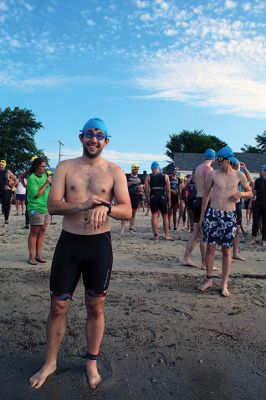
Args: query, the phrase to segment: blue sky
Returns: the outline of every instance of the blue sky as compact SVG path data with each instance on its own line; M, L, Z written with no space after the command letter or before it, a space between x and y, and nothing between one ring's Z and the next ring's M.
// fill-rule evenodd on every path
M30 108L45 129L39 131L35 137L37 146L45 151L53 167L58 161L58 139L63 142L63 159L80 155L81 149L78 138L78 131L90 117L99 117L104 119L112 138L105 152L105 158L116 162L127 172L133 162L138 162L141 170L149 168L151 161L157 160L166 165L165 146L170 134L179 132L183 129L203 129L205 133L214 135L227 142L237 152L245 143L255 145L255 136L265 131L266 103L266 2L261 0L245 1L221 0L209 1L119 0L60 0L0 0L0 108L16 106Z

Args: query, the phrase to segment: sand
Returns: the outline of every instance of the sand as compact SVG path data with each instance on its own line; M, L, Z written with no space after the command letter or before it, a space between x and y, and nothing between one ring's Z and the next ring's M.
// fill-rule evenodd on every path
M106 328L99 361L99 368L104 381L94 392L87 387L84 365L84 356L86 352L84 331L85 315L82 282L77 288L69 315L67 333L60 352L57 371L39 391L30 388L28 378L41 367L45 354L45 332L46 320L49 309L49 269L54 248L61 229L61 217L53 217L57 224L48 227L43 253L48 260L47 265L31 266L27 264L27 230L23 229L24 221L23 216L15 216L12 208L9 230L0 229L1 256L0 261L1 293L1 339L0 354L1 400L83 400L87 399L120 400L142 399L223 400L264 400L266 391L265 356L265 327L266 249L258 245L250 245L250 224L246 227L247 235L241 238L240 251L247 261L234 261L230 283L232 297L225 299L218 294L221 282L220 272L215 273L215 286L204 294L198 292L197 288L205 273L199 269L180 266L189 232L183 227L173 234L174 242L165 241L160 230L158 243L151 240L150 217L145 217L141 210L137 213L136 234L130 234L127 226L123 238L119 234L120 223L114 220L112 237L114 253L113 273L106 301ZM195 249L193 260L200 266L199 248ZM216 265L221 267L221 253L217 250Z

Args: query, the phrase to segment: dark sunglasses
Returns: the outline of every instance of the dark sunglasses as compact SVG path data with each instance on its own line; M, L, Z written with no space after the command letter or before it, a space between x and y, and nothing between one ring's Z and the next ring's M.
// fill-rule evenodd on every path
M219 162L221 162L225 160L228 160L228 158L224 157L219 157L218 155L217 160Z
M83 133L83 134L86 138L91 139L95 138L99 141L100 141L106 138L106 134L104 132L100 131L94 132L93 130L89 129L88 130Z

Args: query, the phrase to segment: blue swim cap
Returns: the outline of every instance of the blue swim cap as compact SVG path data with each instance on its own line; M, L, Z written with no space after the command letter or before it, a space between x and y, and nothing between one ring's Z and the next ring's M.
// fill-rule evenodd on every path
M104 132L106 137L110 137L112 136L108 135L107 129L103 120L98 118L94 118L90 119L86 122L81 131L83 133L84 133L89 129L98 129Z
M265 164L261 166L261 170L266 171L266 164Z
M160 169L160 166L158 162L156 161L154 161L151 165L151 169Z
M240 162L236 157L232 156L233 157L229 157L229 159L230 163L234 166L238 166L240 163Z
M235 157L234 156L233 150L228 146L226 146L222 148L217 152L216 156L218 157L222 157L228 159L231 157Z
M216 158L216 152L212 149L210 148L206 150L204 154L205 161L206 160L212 160Z

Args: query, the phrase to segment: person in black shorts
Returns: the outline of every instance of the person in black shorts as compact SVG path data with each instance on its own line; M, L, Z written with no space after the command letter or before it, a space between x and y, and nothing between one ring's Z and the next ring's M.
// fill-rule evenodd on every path
M131 174L127 174L127 181L129 194L132 208L132 215L129 222L129 229L130 233L134 233L135 231L135 219L136 213L138 209L140 201L140 198L139 193L140 195L139 187L141 183L141 179L138 175L139 169L139 165L135 163L131 165ZM121 223L121 227L120 234L123 234L125 229L126 221L122 221Z
M256 237L258 233L259 229L260 221L261 221L262 242L262 246L266 248L266 164L261 166L260 173L260 177L255 180L254 189L254 198L253 213L252 236L252 244L256 244Z
M158 225L159 211L162 215L166 241L167 240L171 240L169 233L168 209L171 205L171 192L169 178L165 173L160 172L160 167L159 163L155 161L151 165L152 174L147 175L145 182L145 192L146 196L149 200L150 207L152 215L151 221L154 238L154 240L158 240Z
M9 217L11 206L12 191L14 187L16 187L18 183L18 181L16 177L6 166L6 161L4 160L0 160L0 200L2 204L2 212L4 215L4 228L8 227L9 223Z
M58 166L55 173L48 203L49 214L63 215L63 229L55 249L50 276L51 307L47 323L47 347L46 360L41 369L29 379L32 387L38 389L43 385L48 376L56 370L57 356L66 331L66 318L75 289L81 276L83 280L85 291L85 302L87 314L86 327L87 350L86 359L86 371L88 382L91 388L95 389L101 381L97 366L97 361L104 330L104 303L110 279L112 267L111 218L129 220L132 212L125 175L121 168L115 164L103 159L101 153L110 140L104 122L97 118L92 118L84 125L79 136L83 149L83 156L74 159L62 161ZM111 205L114 197L116 204Z
M242 224L242 205L243 203L241 198L236 204L236 211L235 209L237 227L236 234L234 239L233 250L233 259L236 259L241 261L245 261L245 258L240 255L239 252L239 247L240 235ZM230 159L230 163L233 169L237 171L239 171L243 173L247 179L249 183L254 181L253 180L253 179L244 163L239 161L236 157L231 157ZM240 184L238 190L240 191L242 190L241 186Z

